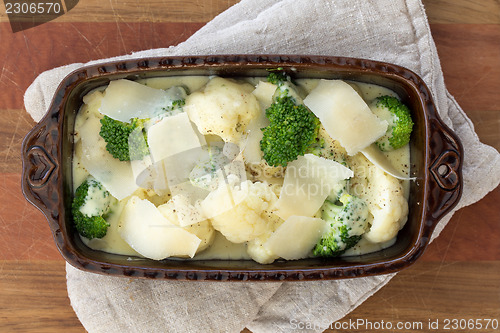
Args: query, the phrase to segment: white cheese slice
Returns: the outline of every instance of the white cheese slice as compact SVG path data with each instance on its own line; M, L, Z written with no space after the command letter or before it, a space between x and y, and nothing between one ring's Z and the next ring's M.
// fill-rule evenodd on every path
M386 133L388 124L385 120L381 120L375 115L371 111L369 107L358 93L348 84L341 80L321 80L317 87L313 89L304 101L305 105L318 117L328 133L333 139L338 141L346 150L349 155L354 155L374 142L379 138Z
M293 215L306 216L312 216L317 212L324 202L326 198L340 181L346 179L350 178L354 175L353 171L337 162L310 154L307 154L300 157L296 160L288 164L285 174L283 185L277 205L276 215L285 220Z
M132 196L128 201L122 212L120 219L119 229L121 237L136 251L145 257L158 260L173 256L186 256L193 257L201 242L198 237L173 223L166 218L152 203L147 200L143 200L136 196Z
M146 189L154 190L156 194L161 195L166 195L169 193L169 189L163 161L160 161L156 163L152 163L145 168L141 168L147 163L139 163L139 167L134 163L137 161L131 161L132 166L134 171L134 176L139 187Z
M164 112L163 108L171 106L174 100L183 98L181 89L172 89L167 91L159 89L155 89L133 81L122 79L120 80L111 81L105 91L105 94L99 111L103 114L119 121L126 122L133 118L142 118L140 119L152 118Z
M134 191L138 189L132 168L131 163L127 161L120 161L112 157L107 151L104 139L98 134L101 126L99 118L92 115L90 115L88 120L79 128L79 135L81 139L81 146L82 150L81 161L85 169L107 189L114 198L121 200L131 195Z
M254 94L263 110L267 109L271 105L273 100L273 96L276 91L277 86L269 82L264 81L260 81L257 85L255 89L252 93Z
M308 257L309 253L321 237L325 230L327 224L323 219L301 216L291 216L282 223L263 245L263 247L282 258L289 260L294 260Z
M269 119L265 116L265 111L272 103L272 98L276 90L276 86L268 82L260 81L253 93L257 98L261 107L258 116L251 121L247 128L247 134L244 145L243 152L244 159L247 164L257 164L261 162L263 154L261 150L260 143L263 136L262 128L269 126Z
M168 89L175 86L182 86L186 87L189 92L194 92L201 89L209 80L210 76L169 76L165 77L150 78L137 80L140 83L145 84L149 87L157 89Z
M374 144L373 144L360 151L368 160L388 174L398 179L405 180L415 180L415 177L410 177L404 174L399 170L395 167L385 154Z
M181 113L163 119L149 128L147 132L148 142L152 159L155 162L162 160L168 157L188 151L192 149L201 148L205 143L195 131L188 117L187 113Z
M141 183L138 181L138 177L145 171L152 166L152 162L151 157L150 155L146 155L143 159L139 160L132 160L130 161L132 170L135 178L138 185L141 186ZM143 186L142 187L146 188L147 187Z

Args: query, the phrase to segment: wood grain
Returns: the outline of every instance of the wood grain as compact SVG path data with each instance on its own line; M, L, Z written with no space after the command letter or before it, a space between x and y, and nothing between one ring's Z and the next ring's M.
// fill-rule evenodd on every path
M100 0L81 0L77 6L61 17L57 18L57 22L118 22L149 22L153 23L164 22L207 22L226 9L239 2L239 0L219 0L215 1L193 0L173 0L169 1L155 0L150 1L134 0L124 1L112 0L104 2ZM0 14L0 22L7 22L8 18L3 10Z
M44 71L69 64L87 62L93 60L111 57L154 48L164 48L181 43L201 27L201 23L153 23L149 22L139 23L124 22L120 23L55 23L49 22L33 29L13 34L8 23L0 23L0 40L3 45L10 45L0 49L0 109L22 109L24 92L37 76Z
M445 318L470 319L487 318L500 320L500 286L498 282L500 278L500 263L496 261L492 262L480 261L478 262L450 262L438 263L422 262L418 263L410 269L402 272L392 279L390 283L380 290L375 297L370 298L341 321L356 321L360 318L373 323L382 321L392 322L395 328L399 321L410 322L419 322L423 324L422 329L386 330L388 332L402 331L407 332L429 332L428 320L439 320L441 324L439 332L445 332L443 326ZM327 330L326 332L376 332L362 327L359 329L351 330ZM480 332L499 332L494 329L485 329ZM450 330L454 332L471 332L475 330ZM481 281L477 280L477 272L481 272Z
M500 24L500 0L471 0L467 1L447 0L422 0L427 13L429 22L434 23L457 24L457 23L486 24Z
M22 109L8 109L4 110L0 110L0 114L2 117L2 125L0 128L0 137L9 139L0 141L0 173L10 173L19 172L21 169L21 145L24 137L35 124L35 123L26 111Z
M497 92L500 85L500 25L467 25L457 24L453 25L433 24L431 28L445 75L445 83L460 105L467 111L471 110L500 111L500 96Z
M0 260L45 260L60 259L61 256L54 245L54 241L47 222L42 213L29 203L26 200L21 192L20 183L21 178L19 173L10 174L0 173L0 208Z
M65 332L85 332L70 305L66 289L65 264L64 260L50 261L28 261L16 260L8 261L0 260L0 332L25 332L52 333L61 329Z
M500 25L483 24L479 25L472 25L456 24L452 25L440 24L432 24L431 29L439 54L447 88L474 123L476 132L483 142L492 146L500 151L500 139L498 133L500 133L500 95L497 90L500 85Z
M398 274L390 283L352 312L340 321L356 321L360 319L372 322L378 322L382 320L395 324L400 321L426 323L430 320L449 318L475 319L480 318L500 318L500 284L500 265L499 261L459 262L449 262L439 263L422 261ZM62 329L66 332L84 332L69 304L66 294L64 261L39 261L1 260L0 265L0 321L2 332L54 332ZM349 332L365 332L370 330L362 328L355 330L339 330ZM482 280L477 282L477 272L482 272ZM425 332L430 330L405 330L405 332ZM493 330L481 330L481 332L493 332ZM337 330L328 330L325 332L337 332Z
M221 12L239 2L239 0L219 0L215 1L191 0L173 0L169 1L155 0L148 1L136 0L123 1L113 0L106 2L98 0L87 0L79 2L77 6L63 16L57 18L57 22L177 22L208 22ZM430 23L440 23L453 24L457 23L488 24L500 24L500 2L496 0L473 0L467 1L445 0L423 0L424 5ZM8 17L3 10L0 14L0 22L8 22Z

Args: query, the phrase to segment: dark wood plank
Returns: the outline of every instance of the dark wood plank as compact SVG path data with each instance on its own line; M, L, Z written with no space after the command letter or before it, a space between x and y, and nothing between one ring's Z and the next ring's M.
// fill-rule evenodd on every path
M500 151L500 95L497 88L500 87L500 25L462 25L432 24L431 28L441 62L447 88L474 123L476 132L482 141Z
M22 109L8 109L6 110L0 110L0 112L2 119L2 126L0 126L0 138L4 138L0 142L0 173L20 173L22 160L21 159L21 145L24 137L35 124L35 123L26 111Z
M500 319L500 286L498 282L500 278L500 263L484 261L474 262L421 262L400 273L387 285L339 322L363 320L374 323L383 321L392 323L394 329L398 322L422 322L422 329L416 326L412 329L396 330L397 329L382 330L368 329L364 326L346 330L329 330L325 332L373 332L377 331L392 332L446 332L444 325L445 319ZM440 323L439 330L433 330L429 328L429 320ZM464 330L447 330L453 332L475 332L476 330L466 329ZM491 328L479 330L476 332L499 332ZM478 271L482 274L478 281Z
M71 10L57 19L57 23L66 22L152 22L156 23L161 22L208 22L220 13L240 1L238 0L213 0L209 1L189 0L171 0L167 1L157 0L148 0L147 2L140 0L118 1L87 0L81 1ZM7 22L8 18L3 9L0 13L0 22Z
M432 24L431 29L441 61L446 85L450 92L467 112L474 110L481 111L493 111L498 112L500 108L500 95L497 90L500 85L500 25L465 25L455 24L451 25L441 24Z
M464 208L455 213L449 224L445 228L440 235L434 242L430 244L420 261L470 261L493 260L500 261L500 240L498 236L500 232L499 213L498 202L500 202L500 186L487 195L480 201L470 206Z
M48 224L42 213L29 203L27 202L22 194L20 184L20 174L0 174L0 218L0 260L31 260L35 261L42 260L57 260L62 258L55 246ZM0 266L0 275L3 269Z
M0 61L1 65L0 74L0 109L22 109L24 105L23 96L26 89L39 74L46 70L72 63L85 62L98 59L116 56L153 48L162 48L177 44L185 40L201 27L204 23L155 23L151 22L135 23L124 22L118 23L58 23L50 22L32 29L13 34L8 23L0 23L0 41L9 47L0 48Z
M79 2L77 6L63 16L58 18L56 22L177 22L207 22L226 9L240 1L238 0L213 0L209 1L187 0L173 0L169 1L151 0L146 2L139 0L105 2L98 0L87 0ZM423 1L430 23L439 23L500 24L500 3L496 0L471 0L467 1L445 0L425 0ZM7 16L3 10L0 14L0 22L7 22Z
M0 260L0 332L26 332L49 333L58 331L71 332L85 332L70 305L66 289L65 265L64 261L47 261L39 260L30 262L18 260L6 261Z
M481 24L500 24L500 2L497 0L470 0L466 1L448 0L422 0L428 16L428 20L432 23L439 23L454 24L458 23Z

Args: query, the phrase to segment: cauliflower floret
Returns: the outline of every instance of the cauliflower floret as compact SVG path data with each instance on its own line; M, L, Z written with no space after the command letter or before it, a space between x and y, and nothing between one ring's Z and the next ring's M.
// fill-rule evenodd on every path
M280 257L271 251L271 250L264 246L264 245L271 235L284 221L284 220L279 217L272 212L268 212L267 216L268 222L268 228L264 234L252 240L247 243L247 252L252 259L259 263L264 264L270 264Z
M183 229L197 236L201 241L201 242L196 252L197 253L201 252L210 246L213 242L215 235L215 231L211 224L209 220L204 220L197 223L192 224L188 226L184 226ZM161 213L164 216L171 222L179 227L181 225L178 218L175 207L175 204L173 200L169 200L168 202L162 205L158 206L158 209Z
M388 241L394 238L407 221L408 211L408 203L404 195L404 191L401 183L395 178L387 174L382 170L371 163L362 154L358 154L350 159L351 165L354 169L355 176L350 180L351 193L365 199L368 206L369 211L373 216L370 229L364 236L369 242L378 243Z
M269 213L277 201L277 197L268 183L260 182L253 183L247 180L238 186L234 184L220 186L218 189L210 193L206 199L201 203L206 215L210 217L213 227L220 232L230 241L234 243L241 243L252 240L264 234L269 229Z
M184 109L188 114L191 121L195 123L199 131L205 135L218 135L226 142L238 143L251 120L255 118L260 112L260 106L255 96L251 93L253 90L253 86L249 84L240 84L224 78L216 77L208 82L203 91L194 92L186 98L186 102Z

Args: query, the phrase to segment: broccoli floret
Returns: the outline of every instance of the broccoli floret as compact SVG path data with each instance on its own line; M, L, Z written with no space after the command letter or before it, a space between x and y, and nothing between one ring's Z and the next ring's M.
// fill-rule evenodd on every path
M361 199L344 192L340 197L337 202L326 200L321 209L322 215L322 219L329 223L329 227L313 250L314 256L327 257L335 257L341 255L348 249L357 244L367 229L368 223L367 224L368 210L366 203Z
M289 76L284 72L278 71L272 71L268 74L267 79L267 81L278 86L280 86L284 83L287 82L291 82L291 80Z
M147 119L142 119L134 118L128 123L119 121L106 116L101 119L101 129L99 133L106 143L106 150L115 158L119 159L120 161L139 160L150 153L147 143L146 131L144 126Z
M383 151L391 151L402 147L409 143L413 125L413 123L409 108L396 98L391 96L383 96L377 98L374 105L375 105L372 109L375 115L387 121L389 125L386 134L376 141L377 146Z
M260 143L264 158L269 165L274 166L286 166L289 162L306 153L309 147L313 145L316 141L320 125L319 119L304 105L294 85L287 78L285 81L278 79L279 73L273 72L269 74L273 81L277 82L278 87L273 97L273 102L270 107L266 110L266 115L270 122L268 126L262 129L263 133L263 137Z
M106 219L111 212L113 206L117 201L98 181L92 178L87 178L77 189L72 204L72 214L76 228L80 235L90 239L95 238L101 238L106 235L109 224Z

